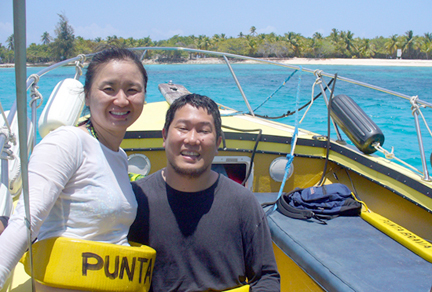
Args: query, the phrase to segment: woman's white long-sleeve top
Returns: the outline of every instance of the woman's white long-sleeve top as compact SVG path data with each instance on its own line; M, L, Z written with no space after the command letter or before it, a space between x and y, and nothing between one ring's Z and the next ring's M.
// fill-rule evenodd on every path
M62 127L48 134L35 148L32 154L29 165L29 184L31 223L33 237L39 240L59 236L70 237L123 245L128 245L127 236L129 228L136 216L137 203L127 173L127 154L121 149L117 152L110 150L82 129L75 127ZM17 207L9 222L9 225L0 237L0 287L2 287L9 273L17 263L28 247L23 201L21 197Z

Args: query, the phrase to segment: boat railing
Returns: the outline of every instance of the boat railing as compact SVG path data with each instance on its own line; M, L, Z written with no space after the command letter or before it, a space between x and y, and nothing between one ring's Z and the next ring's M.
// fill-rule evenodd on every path
M17 111L16 103L14 103L12 107L9 111L8 117L5 117L3 110L2 111L3 119L5 119L5 125L0 133L0 149L2 149L1 154L1 183L6 187L3 189L9 189L9 160L12 156L11 152L7 150L10 148L5 146L10 142L11 138L10 135L12 135L11 130L11 125L14 117ZM14 137L15 141L19 137ZM4 215L9 215L8 213Z
M37 89L40 78L47 73L56 69L70 64L75 62L76 69L75 79L79 79L82 73L81 69L86 58L95 55L93 54L86 55L81 55L52 65L39 71L39 72L28 77L26 81L26 92L30 91L31 99L29 103L31 111L31 122L33 126L33 131L32 140L28 141L29 143L28 147L30 153L36 144L37 130L37 109L42 103L41 96ZM5 130L0 132L0 145L2 162L1 160L1 175L0 180L2 184L9 188L9 159L18 159L19 153L14 153L10 153L9 146L6 146L13 140L16 144L19 137L10 137L15 134L11 132L11 125L17 115L17 100L15 100L12 105L7 117L3 116ZM11 155L15 154L15 156Z
M250 60L259 63L273 65L309 73L316 75L318 70L309 69L304 67L263 59L227 53L210 51L190 48L178 47L137 47L130 50L141 52L141 59L144 59L148 51L182 51L192 53L203 54L223 58L236 83L236 84L251 115L255 115L230 63L229 58L244 60ZM417 108L417 110L413 110L416 131L419 144L419 149L423 170L422 175L424 180L430 181L426 158L420 126L419 117L419 111L420 107L427 107L432 108L432 103L422 100L417 97L408 95L373 85L348 78L342 76L336 75L337 80L372 89L405 99L410 101L413 108ZM49 72L61 67L75 63L78 71L78 63L82 64L86 59L92 57L95 53L82 55L66 60L60 62L43 69L37 73L30 76L27 80L26 87L27 91L35 88L39 78ZM16 113L16 103L8 115L8 120L12 121ZM320 76L335 78L335 75L321 71L319 71ZM4 135L0 135L0 146L3 150L6 139ZM75 79L79 78L77 72ZM325 89L321 87L322 93ZM35 126L35 116L33 116Z
M426 181L430 181L426 158L420 126L419 117L420 107L427 107L432 108L432 103L419 99L418 96L412 96L401 93L345 77L324 72L320 70L315 70L293 65L268 60L222 52L217 52L197 49L180 47L138 47L131 50L136 50L143 51L141 58L145 57L147 51L182 51L219 57L223 58L229 69L251 115L255 115L230 63L228 58L248 60L265 64L269 64L309 73L311 73L320 78L324 76L337 79L338 80L378 91L402 98L410 101L414 118L416 131L419 145L419 151L422 163L423 172L418 171L423 175L422 179ZM326 104L328 104L324 87L320 85L321 91L326 100ZM336 131L339 141L341 138L336 126ZM405 165L409 166L408 164L404 163ZM414 167L410 166L412 168L416 170ZM426 123L427 128L429 128ZM385 157L389 158L390 156Z
M228 53L210 51L190 48L178 47L138 47L131 50L154 51L182 51L194 53L197 53L222 57L226 60L228 60L227 57L231 58L245 60L249 60L261 63L269 64L292 69L314 74L316 70L294 65L277 62L269 60L245 56ZM341 76L337 76L337 79L346 82L372 89L410 100L412 96L390 90L377 86L362 82L352 79ZM418 100L418 103L426 106L432 108L432 103L422 100ZM321 70L320 75L328 77L333 78L335 74L327 73ZM145 52L142 54L145 55Z

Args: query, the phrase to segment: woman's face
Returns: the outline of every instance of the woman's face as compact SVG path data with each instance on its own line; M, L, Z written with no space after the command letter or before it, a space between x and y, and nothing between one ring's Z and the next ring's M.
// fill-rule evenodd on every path
M90 109L92 123L97 132L102 131L108 131L112 134L117 134L123 136L127 128L137 120L141 113L144 105L145 95L144 80L141 72L135 63L130 60L113 60L99 66L96 71L90 90L86 97L86 104Z

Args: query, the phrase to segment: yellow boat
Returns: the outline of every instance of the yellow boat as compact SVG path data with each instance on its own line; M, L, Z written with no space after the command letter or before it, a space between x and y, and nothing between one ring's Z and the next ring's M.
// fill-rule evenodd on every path
M274 250L281 275L281 291L429 291L432 285L432 185L429 176L424 152L422 153L423 171L415 171L391 160L391 154L382 147L381 133L374 124L349 97L332 95L331 90L321 86L321 91L328 104L332 99L331 117L335 124L352 139L352 143L342 143L338 131L336 139L331 139L295 125L288 125L256 115L251 108L229 60L251 58L228 54L183 48L162 48L146 47L133 49L141 54L149 50L176 50L215 56L226 62L228 71L232 74L249 111L244 114L226 104L219 104L224 132L222 145L214 162L215 168L222 168L226 175L253 191L259 201L263 203L276 201L281 193L322 183L341 183L349 187L352 192L365 203L360 216L335 218L322 225L313 220L300 220L286 217L272 205L265 207L274 244ZM159 90L167 101L147 102L140 118L128 130L121 146L128 154L131 176L146 175L157 171L166 165L161 131L170 102L188 91L183 85L170 82L159 85ZM327 77L367 87L401 97L405 95L339 76L295 66L258 59L253 60L257 62L276 65L290 73L294 70L315 74L320 78ZM30 280L23 272L20 263L3 291L29 291ZM78 69L85 60L80 56L63 62L62 65L77 63ZM27 89L35 89L39 78L32 75L27 81ZM413 108L432 107L432 105L418 99L413 101ZM38 74L42 76L59 65L55 65ZM366 125L368 131L355 130L362 125ZM52 124L45 116L44 128ZM386 156L373 154L376 150L384 152ZM165 76L169 80L176 80L176 76ZM217 101L217 96L209 96Z

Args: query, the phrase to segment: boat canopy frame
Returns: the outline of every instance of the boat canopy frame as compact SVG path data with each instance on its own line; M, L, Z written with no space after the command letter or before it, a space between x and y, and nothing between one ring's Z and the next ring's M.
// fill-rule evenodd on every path
M317 70L309 69L302 66L298 66L257 58L251 57L228 53L180 47L138 47L136 48L132 48L133 51L144 51L141 55L141 61L145 56L148 51L182 51L201 54L210 55L218 57L223 57L249 110L251 115L255 116L253 111L228 59L228 57L236 59L246 60L250 60L261 63L274 65L304 72L311 73L317 76ZM432 103L419 99L418 96L412 96L390 90L363 82L337 75L332 74L319 70L319 77L325 76L331 78L378 91L385 93L408 100L414 109L413 114L415 123L415 127L419 144L419 151L422 163L423 173L422 179L426 181L431 181L428 170L422 135L421 132L419 118L419 112L421 107L428 107L432 109ZM342 140L338 131L336 128L336 133L340 142ZM322 85L320 85L321 91L325 97L325 91ZM385 157L389 159L390 155ZM427 128L429 128L425 121Z
M360 86L385 93L410 101L413 110L413 114L415 123L415 127L419 144L419 151L422 163L423 172L418 172L423 175L422 179L426 181L430 181L422 135L420 127L419 116L420 108L425 107L432 108L432 104L415 96L408 95L345 77L324 72L324 71L305 68L306 67L282 63L274 61L251 57L227 53L180 47L136 47L129 50L140 52L140 60L144 59L148 51L185 51L183 52L202 54L223 58L231 74L250 113L253 117L255 115L230 63L229 58L244 60L249 60L264 64L268 64L313 74L318 77L318 74L320 78L323 76ZM75 57L60 62L43 69L37 73L32 75L27 79L26 86L27 91L36 85L40 77L53 70L74 63L78 69L74 79L78 80L80 76L78 70L83 67L82 65L85 60L93 57L96 53L90 54L81 54ZM8 121L12 121L16 113L16 105L14 103L8 117ZM7 141L5 136L0 134L0 149L4 149L4 146ZM319 86L325 97L323 85ZM391 155L385 155L386 159L392 159ZM339 140L341 140L340 133L336 131ZM381 148L380 152L390 153Z

